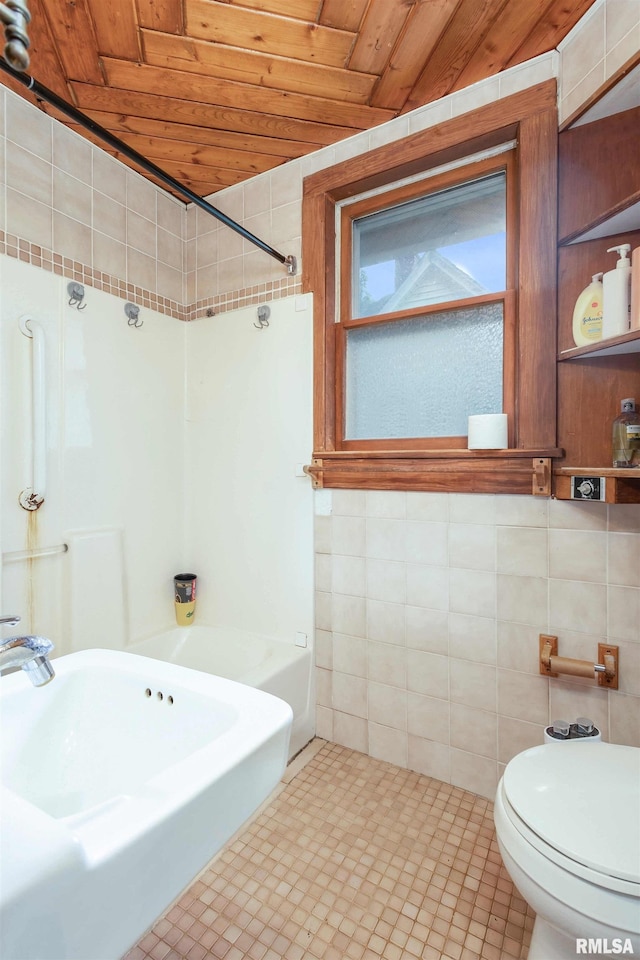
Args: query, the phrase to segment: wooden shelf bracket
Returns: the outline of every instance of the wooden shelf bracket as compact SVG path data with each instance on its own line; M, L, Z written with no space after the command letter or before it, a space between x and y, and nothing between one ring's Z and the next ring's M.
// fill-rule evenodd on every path
M551 496L551 458L534 458L532 462L533 468L532 493L537 496Z

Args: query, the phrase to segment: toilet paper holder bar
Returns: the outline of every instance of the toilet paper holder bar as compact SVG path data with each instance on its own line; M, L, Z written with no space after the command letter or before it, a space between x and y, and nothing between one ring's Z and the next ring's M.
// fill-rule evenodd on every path
M558 656L558 636L539 634L539 670L540 674L550 677L556 677L561 674L597 679L598 685L607 687L611 689L618 689L618 646L607 644L598 644L598 662Z

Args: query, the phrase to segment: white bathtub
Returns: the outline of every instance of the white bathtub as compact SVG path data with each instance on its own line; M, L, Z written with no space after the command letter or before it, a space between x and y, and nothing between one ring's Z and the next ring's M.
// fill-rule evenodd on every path
M228 628L203 626L195 624L187 627L178 627L128 646L128 651L238 681L273 694L290 704L294 715L290 746L290 757L294 756L314 736L315 723L312 650L261 635Z

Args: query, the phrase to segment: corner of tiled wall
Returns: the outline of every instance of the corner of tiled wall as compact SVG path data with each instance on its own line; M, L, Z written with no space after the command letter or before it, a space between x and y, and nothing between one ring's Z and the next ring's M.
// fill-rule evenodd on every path
M612 77L637 55L640 44L640 3L636 0L597 0L576 26L558 46L560 87L559 106L561 125L569 118Z
M556 717L592 716L608 740L640 746L640 510L639 506L584 504L524 497L335 490L315 499L317 735L491 797L504 765L519 751L541 742L543 727ZM570 678L550 680L538 674L538 635L550 632L560 637L561 654L586 659L597 656L597 644L606 638L620 647L620 691L606 691L589 681Z
M186 226L186 206L138 174L6 88L2 87L3 116L2 163L5 196L2 211L3 252L36 262L46 268L94 284L122 296L131 296L179 316L185 302L184 245Z

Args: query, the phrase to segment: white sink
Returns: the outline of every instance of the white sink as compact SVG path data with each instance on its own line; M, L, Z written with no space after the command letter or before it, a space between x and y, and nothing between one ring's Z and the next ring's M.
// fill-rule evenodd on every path
M0 757L2 820L0 839L0 956L22 960L116 960L124 954L271 792L281 776L287 760L292 714L288 704L257 689L175 665L117 651L87 650L54 660L55 679L44 687L34 688L22 671L0 679Z

